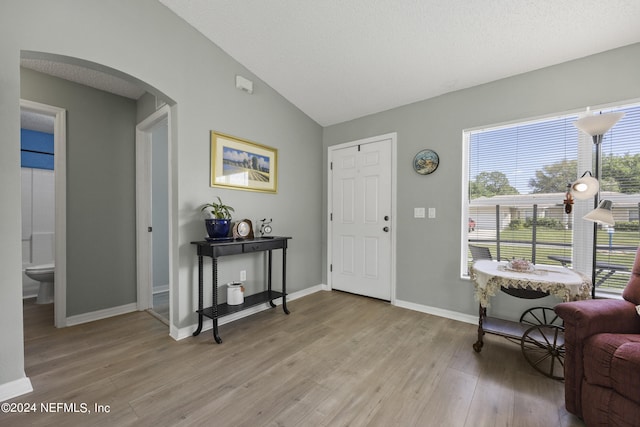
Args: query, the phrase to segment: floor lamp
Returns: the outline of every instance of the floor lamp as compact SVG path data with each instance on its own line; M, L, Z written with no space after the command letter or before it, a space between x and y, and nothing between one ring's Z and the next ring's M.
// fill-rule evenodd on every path
M592 298L595 299L596 274L597 273L596 262L597 234L598 224L606 224L611 226L615 225L611 209L613 203L609 200L604 200L600 201L600 186L599 184L601 172L601 144L603 137L625 114L621 112L594 115L587 112L587 114L573 123L576 128L591 136L596 149L595 162L595 168L593 177L586 177L586 173L579 179L575 182L569 185L571 195L578 199L586 199L592 196L594 197L594 209L582 218L594 222L593 229L592 272Z

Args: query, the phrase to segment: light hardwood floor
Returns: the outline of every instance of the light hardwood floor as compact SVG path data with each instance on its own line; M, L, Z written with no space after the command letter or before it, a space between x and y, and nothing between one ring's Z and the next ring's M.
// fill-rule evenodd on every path
M213 343L211 331L177 342L168 336L168 327L144 311L62 329L54 329L52 307L25 302L25 332L26 372L35 390L10 402L40 403L86 403L91 413L0 414L0 425L131 426L199 425L231 426L584 426L581 421L564 410L563 383L541 376L528 365L516 345L498 337L487 335L482 353L476 354L471 347L476 337L476 326L395 307L377 300L336 292L320 292L289 302L290 316L284 315L279 307L221 326L222 346ZM94 404L109 405L110 413L94 413Z
M157 293L153 293L153 307L149 312L167 325L169 325L169 319L170 315L169 310L169 291Z

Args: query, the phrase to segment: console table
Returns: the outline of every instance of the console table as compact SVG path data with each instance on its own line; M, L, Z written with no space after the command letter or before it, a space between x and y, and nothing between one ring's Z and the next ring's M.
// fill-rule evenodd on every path
M220 344L222 340L218 332L218 318L264 303L269 302L272 307L276 306L272 300L282 297L283 312L289 314L286 304L286 255L287 243L290 237L263 237L252 239L225 239L213 241L199 241L191 243L197 246L198 266L198 326L192 336L196 336L201 332L203 325L203 316L213 319L213 335L216 342ZM218 304L217 259L222 256L229 256L255 252L268 252L267 290L253 295L245 296L243 304L238 305ZM203 299L203 256L212 257L212 306L205 309ZM272 291L272 253L273 249L282 249L282 292Z

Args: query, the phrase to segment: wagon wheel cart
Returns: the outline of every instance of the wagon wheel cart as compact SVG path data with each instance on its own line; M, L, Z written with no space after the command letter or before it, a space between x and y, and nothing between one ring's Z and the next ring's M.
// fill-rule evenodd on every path
M520 344L521 350L526 361L539 372L551 378L559 380L564 379L564 330L561 320L550 307L535 307L527 310L521 315L519 323L486 316L486 308L480 307L480 322L478 332L478 340L472 345L475 351L480 352L483 346L483 333L489 333L501 336L510 341ZM537 298L547 295L530 291L528 298Z
M498 335L520 345L525 360L537 371L553 379L562 380L564 376L564 362L565 352L563 323L551 307L533 307L522 313L518 322L487 316L487 308L490 299L496 292L501 291L517 298L538 299L549 295L553 295L564 301L589 299L591 295L591 280L583 274L564 267L536 265L535 269L522 272L505 268L506 263L487 260L477 260L469 269L471 279L476 291L476 297L479 302L479 315L477 339L472 348L479 353L483 347L483 337L485 333Z
M521 347L523 355L529 364L535 369L541 373L553 379L564 380L564 360L565 356L564 335L564 328L556 325L534 325L527 329L524 333L521 339Z
M546 307L533 307L522 313L518 322L511 321L488 317L486 307L480 305L479 318L478 339L473 345L475 352L481 352L483 345L483 334L489 333L501 336L515 343L519 343L525 360L536 370L544 375L557 380L564 380L564 358L565 354L564 341L564 330L562 321L552 308ZM548 296L548 292L536 290L506 287L500 287L501 291L517 298L536 299Z

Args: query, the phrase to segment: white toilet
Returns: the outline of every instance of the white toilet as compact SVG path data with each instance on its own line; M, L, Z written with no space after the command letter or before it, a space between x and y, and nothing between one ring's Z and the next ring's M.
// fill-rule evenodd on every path
M25 268L25 274L30 278L36 281L40 282L39 290L37 295L36 304L46 304L53 303L54 299L54 275L55 267L53 263L50 264L36 265Z

